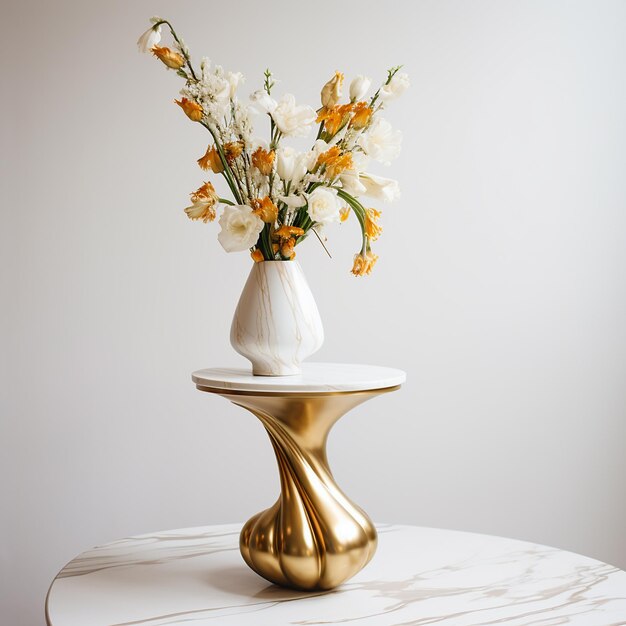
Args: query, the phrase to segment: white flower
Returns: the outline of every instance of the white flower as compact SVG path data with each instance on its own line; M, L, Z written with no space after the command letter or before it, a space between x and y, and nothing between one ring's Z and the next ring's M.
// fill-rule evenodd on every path
M394 131L390 123L386 120L382 118L375 118L375 120L363 134L361 134L357 142L365 152L367 156L384 164L389 165L390 161L398 157L401 149L402 136L400 131Z
M367 77L363 75L357 75L352 81L350 85L349 92L351 102L352 101L361 101L369 89L371 84L371 80Z
M321 93L321 102L323 107L330 108L336 106L342 95L342 86L344 78L343 74L337 71L333 77L323 86Z
M278 199L285 203L291 209L303 207L307 202L305 197L298 195L289 194L291 195L285 197L284 195L278 196Z
M198 82L190 82L180 91L181 95L200 104L208 122L214 126L221 124L224 117L229 111L231 104L230 96L231 92L231 85L220 66L211 67L210 61L206 57L201 59L200 68L200 76Z
M229 95L232 100L235 97L236 91L239 84L244 82L244 75L239 72L228 72L227 77L230 86L230 90Z
M304 105L296 106L295 97L291 94L285 94L271 113L272 117L278 128L285 136L306 136L308 133L317 116L315 111L310 106Z
M277 151L277 172L281 179L287 182L291 181L293 177L296 157L298 153L295 149L289 146L281 146Z
M226 206L219 220L221 230L218 236L218 240L226 252L244 251L252 247L256 244L258 237L264 226L263 222L258 216L254 214L252 208L246 205L239 205L237 206Z
M307 172L308 168L308 153L299 152L289 146L281 146L277 151L277 172L280 178L286 182L291 182L293 186L298 185Z
M151 27L141 35L137 42L137 44L139 51L144 53L148 52L156 45L160 42L161 38L161 26Z
M258 113L271 113L277 108L277 102L264 90L258 90L250 94L251 108Z
M360 176L358 171L354 170L346 170L340 174L340 180L342 189L351 195L356 197L365 193L366 188L360 181Z
M353 169L360 173L364 171L368 168L370 161L369 157L360 151L356 151L352 153Z
M340 220L340 204L335 190L324 187L317 187L308 197L308 206L307 211L309 216L313 222L322 223L336 222Z
M400 197L400 189L397 181L393 179L377 176L367 173L361 173L359 177L359 183L366 189L362 193L372 198L382 200L386 202L392 202L396 200Z
M227 106L231 96L231 83L225 78L215 75L206 85L209 90L209 94L214 98L217 103L223 103Z
M402 95L407 90L410 85L408 74L404 73L396 73L388 84L383 86L380 91L380 98L384 101L392 100Z

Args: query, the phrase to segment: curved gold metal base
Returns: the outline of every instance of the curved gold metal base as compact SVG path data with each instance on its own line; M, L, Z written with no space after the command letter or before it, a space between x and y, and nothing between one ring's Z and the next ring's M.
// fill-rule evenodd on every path
M334 588L360 571L374 555L377 544L377 535L374 525L364 512L347 498L334 481L326 456L326 444L328 433L336 421L350 409L381 393L398 389L392 388L359 392L339 392L332 394L286 394L274 395L217 391L222 396L253 413L263 424L269 436L277 458L281 484L281 494L275 505L251 518L243 527L240 538L240 549L245 562L258 574L276 584L302 590L322 590Z

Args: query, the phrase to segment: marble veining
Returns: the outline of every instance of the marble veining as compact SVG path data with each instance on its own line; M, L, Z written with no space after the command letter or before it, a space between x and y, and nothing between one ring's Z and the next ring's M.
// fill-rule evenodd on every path
M347 392L382 389L403 384L406 380L406 373L395 368L357 364L323 363L303 363L301 374L290 376L254 376L250 369L236 368L214 368L199 370L192 374L192 380L200 388L252 392L312 393L331 392Z
M553 548L510 539L455 531L392 525L378 525L379 549L372 563L348 582L329 592L302 593L270 585L251 571L242 561L237 547L240 525L224 525L156 533L117 541L87 551L69 563L53 581L47 602L47 618L49 626L164 626L174 624L197 626L299 625L352 624L359 626L499 626L558 626L564 624L587 626L624 626L626 622L626 571L583 556Z
M300 374L302 361L322 347L324 336L322 322L314 298L299 264L295 261L254 263L236 309L231 328L231 343L234 349L251 361L254 375L277 376Z

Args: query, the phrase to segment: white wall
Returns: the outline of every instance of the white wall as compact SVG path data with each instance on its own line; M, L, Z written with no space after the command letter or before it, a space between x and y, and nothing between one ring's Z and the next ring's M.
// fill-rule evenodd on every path
M136 53L135 40L155 12L171 18L194 52L247 74L247 89L257 88L267 64L282 80L280 87L316 105L320 86L336 69L379 77L390 64L404 63L414 87L387 115L404 133L404 153L390 172L402 181L403 201L385 209L379 265L370 280L356 280L347 273L358 236L354 223L330 233L331 262L312 240L299 254L325 320L327 339L319 360L368 362L404 368L409 376L405 389L362 406L336 426L329 452L338 483L376 519L499 534L555 545L626 567L625 424L626 55L626 6L623 2L475 1L323 3L261 2L21 2L3 6L2 188L3 372L0 473L0 617L10 626L41 624L45 589L57 570L78 552L116 537L159 529L242 520L274 501L278 483L270 445L254 418L219 398L197 392L188 377L193 369L240 362L227 343L230 318L250 264L247 255L227 256L216 242L217 225L189 223L181 209L204 177L195 165L208 140L172 103L180 83L156 61Z

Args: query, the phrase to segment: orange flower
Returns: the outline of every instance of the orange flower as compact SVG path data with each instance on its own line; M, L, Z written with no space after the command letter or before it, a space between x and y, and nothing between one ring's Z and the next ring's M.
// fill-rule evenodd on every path
M204 202L200 202L184 209L188 217L192 220L201 220L205 223L212 221L216 218L216 213L213 206Z
M216 174L219 174L224 171L224 167L222 164L219 153L214 146L209 146L203 156L198 159L198 164L202 170L210 170Z
M210 170L216 173L221 173L224 169L218 152L215 146L209 146L206 152L197 162L201 169L206 170Z
M195 201L202 200L213 199L217 202L218 198L217 194L211 182L207 182L190 195L192 202L197 202Z
M345 222L349 217L350 213L351 210L349 206L344 206L340 211L340 220L341 222Z
M305 231L301 228L295 226L287 225L283 225L278 229L274 232L274 236L280 239L287 239L293 237L298 237L304 235Z
M350 103L329 108L325 107L321 109L316 120L316 123L324 122L324 131L330 135L335 135L343 126L348 121L348 116L352 109L352 105Z
M295 251L294 249L296 242L295 238L292 237L287 239L282 239L280 243L280 253L282 257L289 259L293 259L295 256Z
M354 263L351 272L356 276L362 276L370 274L378 258L378 256L372 253L369 249L365 254L359 253L354 256Z
M366 102L358 102L353 106L353 110L354 114L350 121L350 126L356 129L360 129L365 128L368 124L370 120L373 113L373 110L368 106Z
M344 76L341 72L336 71L332 79L327 82L322 89L321 94L321 102L323 107L330 108L336 106L341 96L341 90L344 78Z
M215 219L216 215L215 210L215 206L218 202L219 198L213 186L210 182L206 182L190 196L192 202L192 206L185 208L185 212L191 220L201 220L206 223Z
M255 214L265 223L274 223L278 217L278 208L268 196L261 199L255 199L251 201L251 205Z
M334 146L325 152L319 155L316 163L316 167L326 166L323 175L330 180L334 180L338 176L345 170L353 168L352 155L348 152L342 153L340 148L338 146Z
M165 64L169 68L177 70L184 66L185 60L183 56L177 52L173 51L166 47L160 47L156 45L151 48L153 54Z
M251 257L255 263L262 262L264 259L262 251L258 248L257 248L251 253Z
M201 121L203 114L203 110L201 106L197 103L189 100L183 97L180 101L176 100L174 102L180 106L188 117L190 119L195 122Z
M226 160L229 165L233 163L236 158L240 156L243 150L244 144L240 141L235 142L231 142L224 144L223 148Z
M260 147L252 154L252 164L264 175L269 175L272 170L275 157L275 151L267 151Z
M377 222L381 215L380 211L373 208L368 208L366 212L364 228L366 234L371 240L375 240L379 237L382 232L382 228Z
M273 233L273 237L278 240L278 244L274 244L274 251L279 250L282 257L290 260L296 257L294 249L296 244L297 237L304 235L305 231L301 228L289 225L283 225Z

